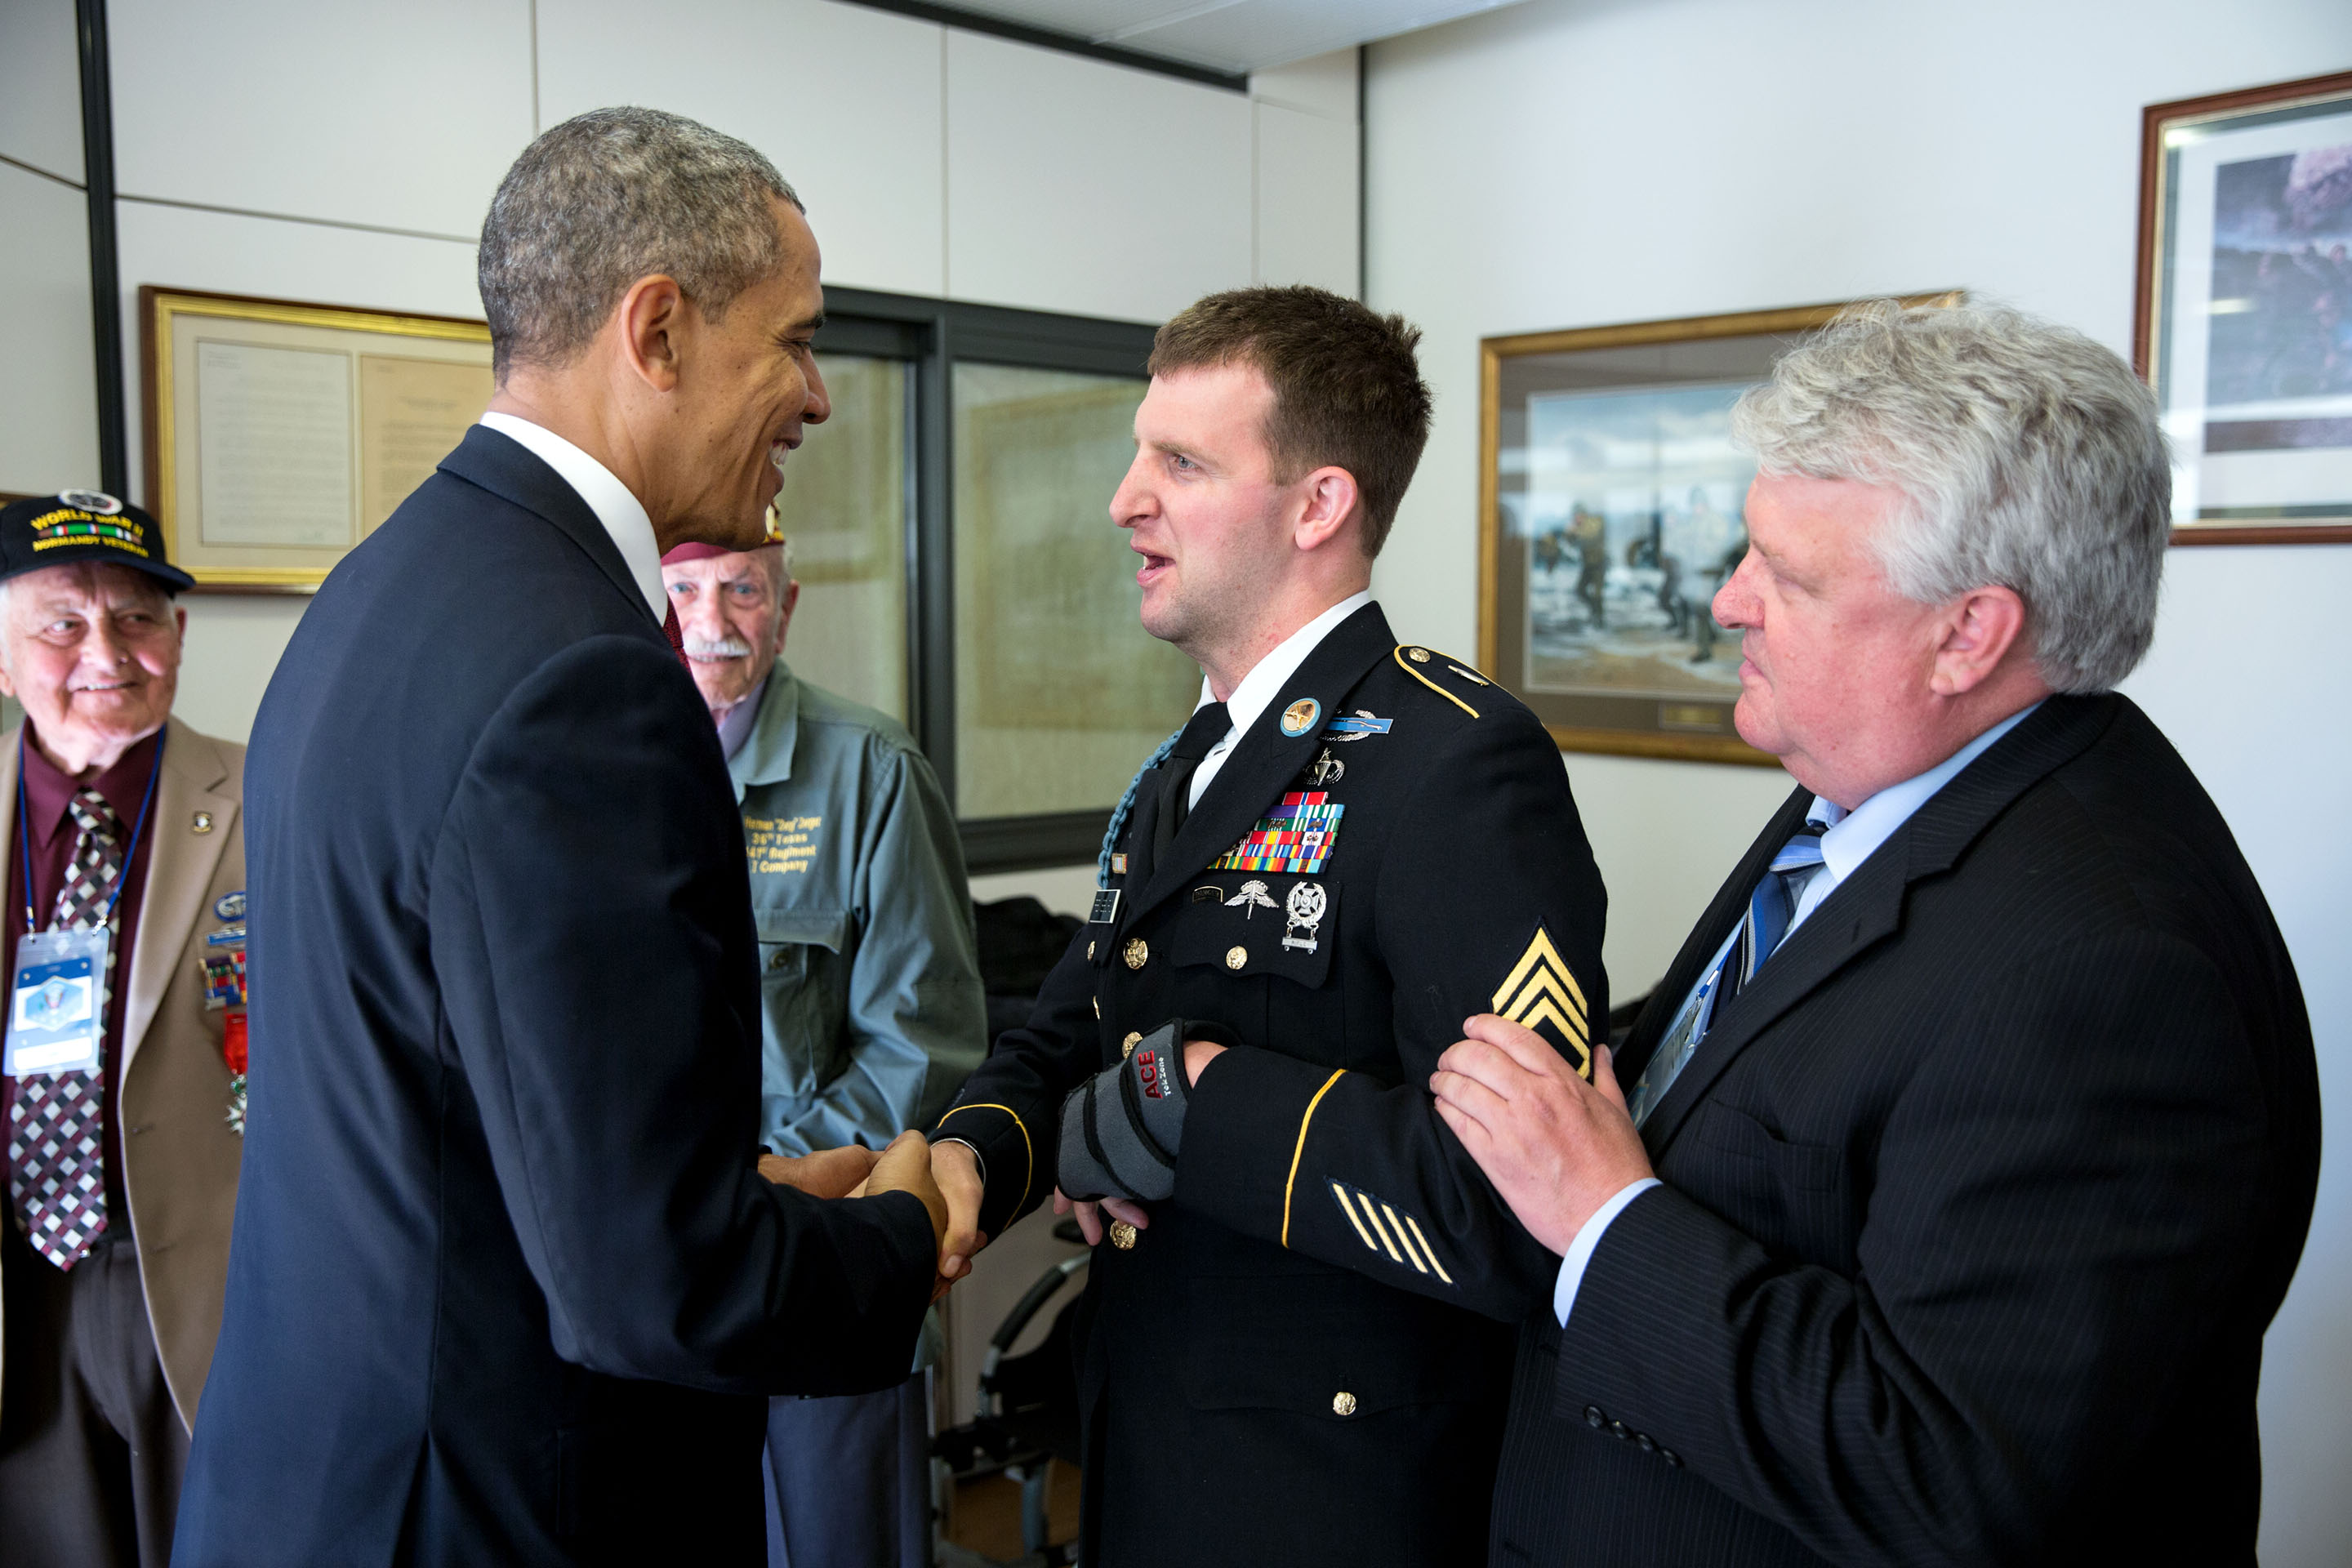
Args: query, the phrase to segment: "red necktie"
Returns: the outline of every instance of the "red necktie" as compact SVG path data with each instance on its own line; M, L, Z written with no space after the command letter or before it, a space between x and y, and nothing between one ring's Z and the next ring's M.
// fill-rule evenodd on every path
M690 671L691 666L684 648L682 630L673 605L666 605L663 629L667 639L682 666L686 666Z

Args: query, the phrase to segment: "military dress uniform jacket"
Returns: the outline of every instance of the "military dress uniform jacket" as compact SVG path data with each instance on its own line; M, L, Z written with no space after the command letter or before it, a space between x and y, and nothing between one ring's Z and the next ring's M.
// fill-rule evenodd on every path
M879 1149L904 1129L929 1125L979 1062L986 1047L986 1011L969 888L954 816L929 765L903 728L885 715L800 679L780 660L765 682L751 731L729 763L744 825L754 921L760 944L763 1015L761 1141L777 1153L795 1156L856 1142Z
M1933 795L1807 917L1725 1010L1642 1130L1659 1178L1607 1227L1580 1281L1565 1333L1546 1314L1525 1339L1496 1512L1496 1563L1580 1565L2253 1564L2262 1479L2254 1405L2263 1333L2294 1269L2314 1204L2321 1121L2312 1037L2288 952L2226 824L2178 753L2126 698L2053 696ZM1814 798L1800 788L1766 827L1694 931L1620 1053L1631 1083Z
M1468 1016L1496 1009L1538 1025L1580 1065L1607 1007L1601 964L1604 897L1554 743L1523 705L1446 656L1396 645L1378 607L1367 605L1329 632L1234 747L1161 856L1153 856L1159 779L1147 773L1096 914L1047 981L1028 1027L1004 1035L938 1131L971 1141L986 1163L982 1227L992 1236L1051 1192L1062 1098L1171 1016L1221 1025L1241 1042L1203 1073L1188 1115L1174 1199L1128 1247L1097 1247L1077 1342L1087 1450L1083 1556L1108 1568L1240 1561L1417 1565L1482 1561L1513 1329L1548 1299L1557 1261L1521 1230L1434 1113L1425 1080Z
M159 1360L183 1424L193 1426L219 1330L243 1142L228 1121L232 1080L222 1049L228 1010L207 1008L203 959L232 944L207 941L242 928L241 900L246 885L242 785L245 748L205 735L173 720L164 738L125 1009L119 1102L109 1108L121 1131L120 1179ZM16 834L19 730L0 734L0 845Z

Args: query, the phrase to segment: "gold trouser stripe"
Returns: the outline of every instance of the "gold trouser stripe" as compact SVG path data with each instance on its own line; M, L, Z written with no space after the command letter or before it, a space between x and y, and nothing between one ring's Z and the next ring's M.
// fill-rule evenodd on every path
M1367 1194L1358 1194L1357 1199L1391 1259L1402 1263L1403 1258L1382 1223L1373 1201Z
M1392 653L1392 658L1399 668L1429 689L1453 702L1474 719L1480 717L1479 712L1453 693L1427 679L1403 658L1403 646L1400 645Z
M1024 1123L1017 1112L1008 1106L997 1103L973 1103L956 1106L942 1116L935 1126L935 1131L955 1114L968 1110L992 1109L1003 1111L1013 1119L1024 1138L1027 1164L1022 1195L1013 1207L1013 1213L1018 1215L1025 1202L1027 1194L1034 1181L1034 1145Z
M1280 1244L1286 1248L1293 1190L1311 1119L1321 1099L1344 1073L1345 1068L1334 1071L1311 1099L1302 1118L1286 1184Z
M1366 1247L1377 1254L1380 1249L1370 1232L1356 1213L1345 1188L1335 1181L1329 1184L1339 1205L1349 1219Z
M1451 1285L1454 1282L1443 1268L1434 1250L1426 1240L1415 1220L1407 1215L1406 1222L1411 1227L1415 1237L1419 1239L1422 1248L1427 1255L1431 1266L1441 1281Z
M1402 1245L1408 1258L1419 1273L1427 1274L1429 1270L1423 1261L1396 1211L1392 1206L1383 1203L1381 1207Z

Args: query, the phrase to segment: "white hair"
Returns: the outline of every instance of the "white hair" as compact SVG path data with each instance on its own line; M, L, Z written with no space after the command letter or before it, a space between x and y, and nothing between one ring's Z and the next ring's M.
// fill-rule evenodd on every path
M2002 306L1909 307L1884 300L1852 309L1780 360L1768 382L1746 393L1733 411L1733 435L1769 471L1891 486L1906 499L1873 542L1890 584L1907 599L1938 605L1979 586L2007 586L2023 601L2039 673L2055 691L2108 690L2137 667L2151 642L2170 516L2170 460L2152 395L2117 355L2079 332Z

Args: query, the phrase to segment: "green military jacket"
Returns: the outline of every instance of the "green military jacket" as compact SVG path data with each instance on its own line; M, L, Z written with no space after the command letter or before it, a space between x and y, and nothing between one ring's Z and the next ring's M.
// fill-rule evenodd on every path
M907 1127L929 1125L987 1051L983 987L978 972L972 908L954 817L932 770L904 729L887 716L798 679L780 659L767 680L751 733L729 763L742 816L761 967L762 1039L761 1142L789 1156L854 1142L878 1148Z

